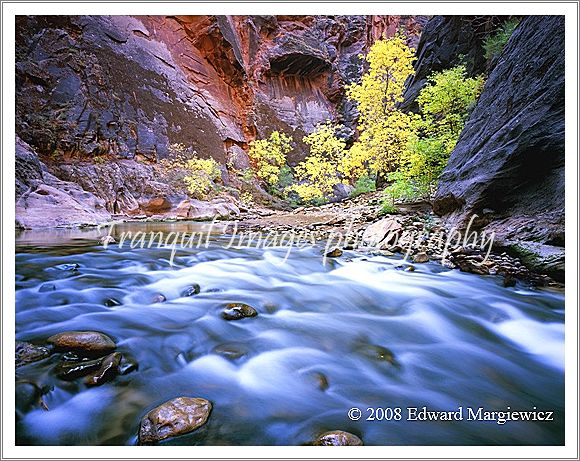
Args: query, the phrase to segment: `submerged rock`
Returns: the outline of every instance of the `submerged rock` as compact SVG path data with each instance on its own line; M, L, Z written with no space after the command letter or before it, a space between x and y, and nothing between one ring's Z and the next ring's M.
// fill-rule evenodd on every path
M121 359L121 363L120 363L118 368L119 370L119 374L124 375L128 374L134 371L138 370L138 362L131 358L127 358L124 354Z
M56 289L56 285L53 283L46 283L42 285L41 285L38 290L40 292L46 292L55 291Z
M157 294L152 298L152 302L153 304L158 303L162 303L166 301L166 297L162 294Z
M17 341L15 349L15 354L16 368L34 362L41 360L49 356L50 352L48 348L41 346L37 346L27 342Z
M252 307L246 304L242 303L230 303L226 305L226 309L222 313L222 317L226 320L237 320L242 319L248 317L254 317L258 315L258 312Z
M199 294L201 289L199 284L195 283L183 290L181 294L182 297L188 297Z
M166 402L150 411L141 421L139 432L139 443L142 444L154 443L168 438L188 433L193 431L204 425L207 421L212 409L212 405L208 400L201 398L179 397Z
M322 433L313 443L313 445L324 446L362 446L363 442L360 438L353 434L345 431L337 430Z
M66 264L61 264L54 267L54 269L65 271L75 271L79 269L80 267L80 265L76 263L64 263Z
M114 298L108 298L104 303L105 306L108 307L113 307L121 305L121 304L122 303Z
M327 376L324 374L320 372L314 372L313 377L316 383L317 383L317 387L322 391L323 391L327 390L329 386L329 382Z
M119 366L121 362L122 355L120 353L116 352L102 359L101 367L95 372L85 378L84 383L88 386L93 386L100 385L112 379L119 374Z
M248 354L248 350L246 346L242 344L238 343L230 343L228 344L223 344L216 346L213 350L213 352L227 359L234 361L243 357Z
M394 366L399 366L394 354L391 350L385 347L371 344L366 344L358 347L357 349L360 353L369 358L375 360L381 361L385 361L389 363Z
M17 381L15 385L15 406L17 418L21 417L36 407L40 407L47 411L48 409L41 397L48 391L46 387L41 387L36 383L28 381Z
M54 345L59 350L67 350L83 352L88 354L95 355L102 354L113 351L116 347L115 342L109 337L103 333L94 331L70 331L54 335L48 338L47 342Z

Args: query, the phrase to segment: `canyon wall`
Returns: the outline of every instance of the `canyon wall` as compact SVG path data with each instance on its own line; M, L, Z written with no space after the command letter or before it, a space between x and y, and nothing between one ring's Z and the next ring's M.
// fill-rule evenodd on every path
M417 44L424 17L384 16L22 16L17 18L16 47L16 131L19 138L38 154L51 173L62 180L75 183L103 200L109 213L141 213L149 199L162 196L175 205L186 196L182 183L173 181L158 168L159 161L169 156L172 145L181 144L189 155L215 158L222 166L223 183L236 186L232 171L248 168L248 143L277 129L293 136L298 144L289 162L296 163L305 156L299 140L321 122L329 119L345 124L343 136L349 138L354 134L355 110L344 98L344 86L359 78L363 70L360 53L365 53L374 40L384 35L391 36L401 28L408 34L410 43Z
M564 274L565 215L564 202L565 151L564 146L565 121L564 56L564 16L531 16L523 19L514 32L490 74L477 104L468 120L441 178L433 209L445 218L449 226L466 227L472 216L477 215L474 227L495 233L497 244L520 257L527 265L547 273L557 279L562 279Z

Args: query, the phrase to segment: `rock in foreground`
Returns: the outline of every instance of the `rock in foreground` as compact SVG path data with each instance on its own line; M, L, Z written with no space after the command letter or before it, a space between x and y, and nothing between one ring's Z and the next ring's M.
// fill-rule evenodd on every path
M115 342L109 337L102 333L94 331L70 331L54 335L48 338L46 342L53 344L58 350L69 350L82 352L96 355L113 351L116 347Z
M362 446L363 444L362 440L355 435L345 431L336 430L323 433L314 441L313 445L324 446Z
M17 341L15 349L15 354L16 368L34 362L44 359L50 355L50 351L45 347L40 346L36 346L27 342Z
M155 443L164 439L192 432L206 423L212 409L212 405L208 400L201 398L179 397L162 404L149 412L141 421L139 433L139 444Z

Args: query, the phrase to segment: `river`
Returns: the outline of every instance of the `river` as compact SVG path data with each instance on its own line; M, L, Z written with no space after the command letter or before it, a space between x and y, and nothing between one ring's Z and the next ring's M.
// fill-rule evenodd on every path
M32 380L47 390L43 398L48 410L35 406L17 420L17 444L135 445L140 420L151 408L177 396L204 397L212 402L213 410L206 426L190 434L167 440L164 444L237 445L302 445L322 432L339 428L359 435L366 445L544 445L564 443L564 296L561 292L531 288L520 283L512 288L504 288L500 277L474 275L446 269L437 263L417 264L414 273L401 270L401 257L371 256L347 250L341 258L322 260L322 245L292 250L285 262L287 248L228 248L229 237L216 228L206 247L178 250L172 265L169 248L128 248L112 244L104 249L95 230L25 231L16 236L16 339L40 343L52 334L72 330L98 330L114 338L120 352L138 362L138 370L97 387L88 388L80 381L63 381L56 376L55 368L62 359L61 353L18 369L17 380ZM554 412L554 421L422 421L409 421L407 407L443 411L481 407L494 411L539 409ZM204 225L181 223L152 224L136 223L117 226L113 234L118 239L122 231L201 231ZM226 302L245 302L258 310L258 317L226 322L220 314ZM202 292L193 296L181 296L184 289L197 282ZM361 408L362 417L355 422L346 415L350 408ZM383 420L366 420L374 407ZM385 418L400 407L402 419ZM63 270L63 264L79 264L76 270Z

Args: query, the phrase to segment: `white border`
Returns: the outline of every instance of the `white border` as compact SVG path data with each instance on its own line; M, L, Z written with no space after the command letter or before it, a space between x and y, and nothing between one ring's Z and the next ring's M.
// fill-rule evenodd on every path
M3 397L6 404L2 409L5 423L3 455L8 458L60 458L65 457L136 458L140 459L155 458L275 458L399 458L577 458L578 409L577 330L578 301L576 292L578 280L577 265L578 150L577 139L578 88L577 37L578 29L577 4L572 2L518 3L438 3L432 2L410 3L315 3L170 3L106 3L33 2L27 3L3 3L2 33L3 37L3 124L2 156L3 176L2 187L4 235L2 244L3 284L2 352L4 365L3 376ZM544 447L540 446L520 447L507 446L493 447L412 447L408 446L362 447L167 447L16 447L14 435L14 364L13 353L15 317L14 312L14 193L14 99L15 77L14 71L15 15L35 14L40 15L54 14L127 15L138 13L146 14L231 14L236 15L259 14L417 14L427 15L442 14L467 15L477 14L528 15L566 15L566 232L567 236L566 289L566 447Z

